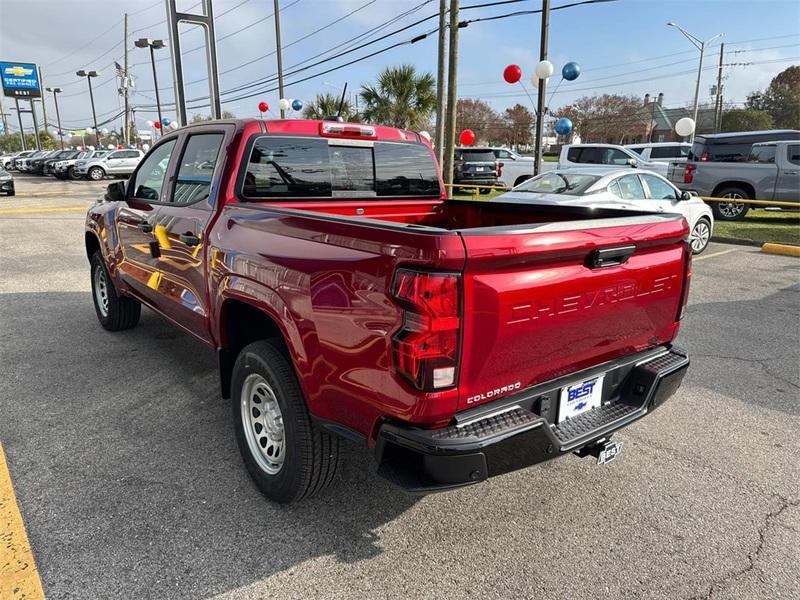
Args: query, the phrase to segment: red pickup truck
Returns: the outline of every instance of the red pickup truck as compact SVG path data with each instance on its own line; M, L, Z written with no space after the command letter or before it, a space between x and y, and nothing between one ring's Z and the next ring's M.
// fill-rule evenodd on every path
M430 144L416 132L331 120L225 120L189 126L163 136L126 182L113 183L87 214L85 241L97 317L105 330L118 331L136 326L142 303L218 352L223 397L231 400L237 441L247 469L264 495L278 502L292 502L320 491L335 477L341 437L358 442L375 452L379 473L407 490L425 492L459 487L572 452L608 461L620 450L611 433L654 410L676 391L690 362L685 351L673 345L687 299L691 268L686 220L676 215L587 208L448 200Z

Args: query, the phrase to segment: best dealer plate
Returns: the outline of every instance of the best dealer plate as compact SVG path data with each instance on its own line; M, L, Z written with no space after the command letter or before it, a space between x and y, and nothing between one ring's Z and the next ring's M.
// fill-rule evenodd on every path
M568 418L573 418L581 414L601 405L603 384L604 375L570 385L562 388L560 395L558 419L559 423Z

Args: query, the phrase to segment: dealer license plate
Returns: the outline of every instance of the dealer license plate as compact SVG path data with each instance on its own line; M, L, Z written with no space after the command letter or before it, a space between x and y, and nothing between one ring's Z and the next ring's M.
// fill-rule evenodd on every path
M476 171L481 172L482 172L486 169L483 167L476 167Z
M561 391L559 405L558 422L562 422L566 419L575 417L601 405L602 397L603 382L604 376L600 376L564 387Z

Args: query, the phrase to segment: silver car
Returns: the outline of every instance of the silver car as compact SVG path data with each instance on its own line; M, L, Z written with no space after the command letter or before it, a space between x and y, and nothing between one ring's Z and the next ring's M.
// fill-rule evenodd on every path
M133 172L145 153L140 150L123 149L113 151L104 157L95 159L95 158L81 160L76 162L74 166L74 171L77 176L84 176L88 179L96 181L102 180L107 176L128 176Z

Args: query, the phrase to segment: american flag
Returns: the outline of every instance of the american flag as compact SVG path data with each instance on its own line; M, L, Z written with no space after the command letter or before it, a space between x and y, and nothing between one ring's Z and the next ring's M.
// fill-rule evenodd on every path
M117 77L125 77L125 71L123 67L117 62L115 60L114 64Z

